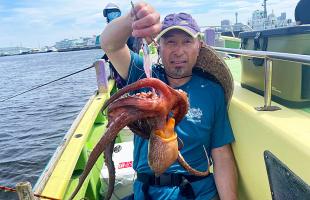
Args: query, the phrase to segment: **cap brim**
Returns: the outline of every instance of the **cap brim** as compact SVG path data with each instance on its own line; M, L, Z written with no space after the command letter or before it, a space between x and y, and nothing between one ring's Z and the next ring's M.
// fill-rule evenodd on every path
M171 30L176 29L181 30L187 33L194 38L197 38L199 34L199 32L196 33L196 34L188 28L186 28L182 26L172 26L168 28L167 28L162 31L157 35L156 40L158 40L166 33Z

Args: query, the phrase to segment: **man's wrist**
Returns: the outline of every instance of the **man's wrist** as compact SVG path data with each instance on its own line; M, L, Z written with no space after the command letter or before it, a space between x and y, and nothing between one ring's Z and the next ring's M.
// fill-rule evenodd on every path
M125 19L124 23L128 26L128 30L130 30L131 34L133 30L132 25L134 21L134 19L130 11L129 14L128 12L125 16L124 14L124 21Z

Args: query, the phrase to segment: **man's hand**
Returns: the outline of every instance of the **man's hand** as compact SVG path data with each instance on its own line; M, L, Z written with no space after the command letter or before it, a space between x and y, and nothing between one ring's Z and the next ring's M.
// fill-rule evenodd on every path
M132 31L132 36L137 37L151 38L155 36L161 31L160 14L152 7L148 4L143 2L135 4L134 9L132 9L131 14L134 19L134 21L132 25L133 33Z

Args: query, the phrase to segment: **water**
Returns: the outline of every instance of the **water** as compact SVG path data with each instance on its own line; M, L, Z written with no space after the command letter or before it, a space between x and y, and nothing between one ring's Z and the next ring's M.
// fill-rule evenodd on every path
M33 186L43 170L72 123L87 101L97 88L95 72L94 68L88 70L33 91L5 102L0 102L0 185L15 188L16 183L23 181L29 181ZM0 100L40 84L45 83L63 76L85 68L91 65L94 61L102 56L102 50L90 50L88 51L79 51L71 52L38 54L18 56L0 57ZM17 199L17 194L0 190L0 200Z

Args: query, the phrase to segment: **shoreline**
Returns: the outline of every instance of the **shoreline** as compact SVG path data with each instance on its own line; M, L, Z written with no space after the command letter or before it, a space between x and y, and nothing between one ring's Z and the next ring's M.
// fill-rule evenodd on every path
M50 53L63 52L80 51L86 50L101 49L100 45L95 47L80 47L74 48L60 49L56 51L52 51L38 52L25 52L18 54L4 55L0 55L0 57L17 56L25 55L36 54Z

